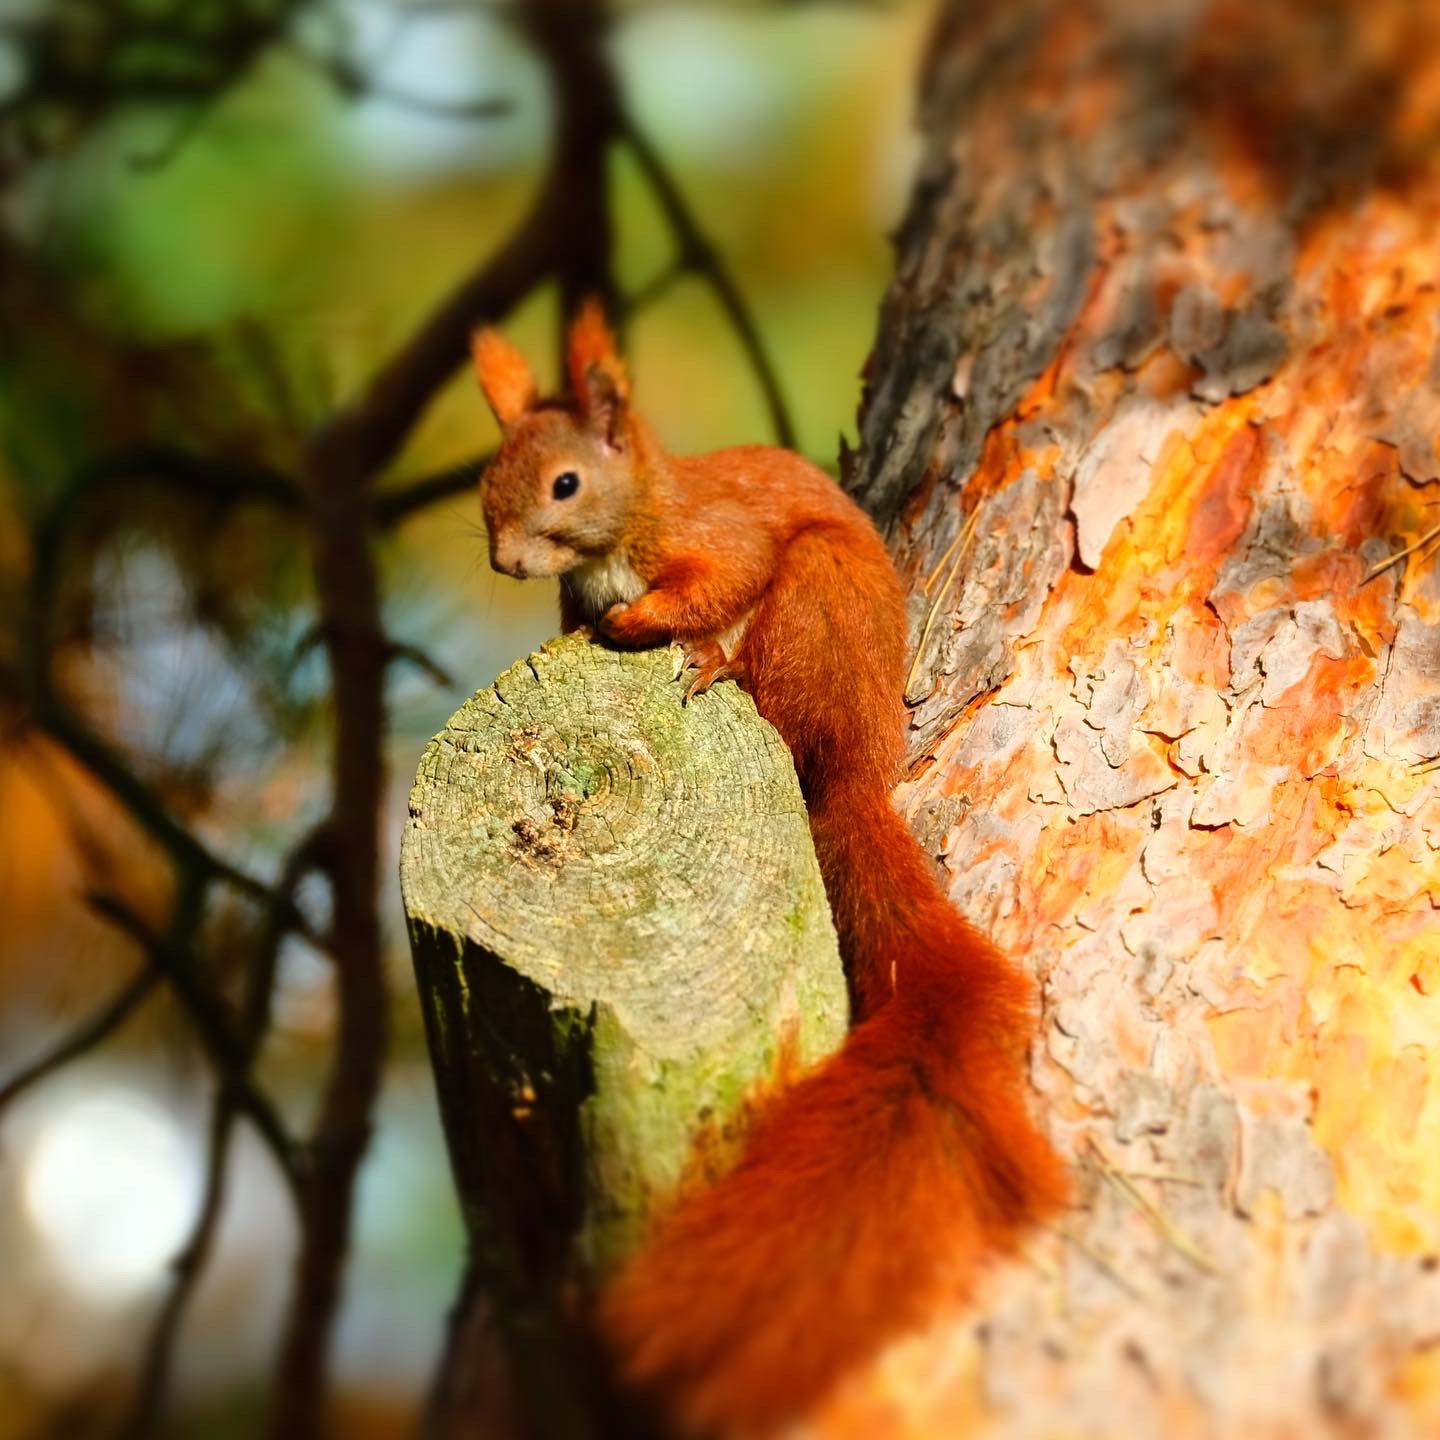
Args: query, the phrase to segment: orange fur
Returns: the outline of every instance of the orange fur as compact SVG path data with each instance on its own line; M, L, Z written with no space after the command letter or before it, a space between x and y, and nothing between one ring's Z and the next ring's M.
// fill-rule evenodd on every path
M905 597L880 537L864 513L819 470L792 453L751 445L696 458L670 457L625 405L618 447L596 434L582 399L573 410L543 409L514 427L481 487L492 539L527 574L543 559L561 576L564 623L591 622L611 642L639 647L678 639L700 669L697 688L735 672L792 749L849 974L858 1022L842 1050L771 1102L757 1122L738 1165L717 1183L681 1200L601 1297L602 1330L628 1380L651 1391L691 1434L766 1430L810 1408L847 1369L910 1326L1064 1201L1064 1170L1025 1110L1024 1050L1033 1025L1028 982L948 905L931 865L887 798L902 758ZM582 318L571 354L624 379L597 311ZM590 511L547 501L549 477L559 465L578 472ZM594 575L633 574L639 594L609 593ZM726 655L715 640L743 622L743 635Z
M537 388L532 372L524 356L514 345L493 329L483 327L472 336L472 356L478 381L497 420L504 428L512 425L536 402Z
M591 298L583 304L570 328L566 350L567 371L572 394L577 397L585 398L593 373L598 372L607 378L621 400L628 399L628 383L623 366L616 351L614 338L598 300Z

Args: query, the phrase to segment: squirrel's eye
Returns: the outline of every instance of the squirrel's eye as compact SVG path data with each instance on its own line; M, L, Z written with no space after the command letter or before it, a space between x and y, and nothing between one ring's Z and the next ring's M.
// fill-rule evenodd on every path
M566 471L556 477L552 486L552 492L555 499L562 500L572 497L576 494L580 486L580 478L574 471Z

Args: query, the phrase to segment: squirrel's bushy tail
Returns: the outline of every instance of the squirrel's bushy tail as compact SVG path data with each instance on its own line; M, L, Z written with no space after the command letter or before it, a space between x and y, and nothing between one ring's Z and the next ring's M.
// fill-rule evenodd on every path
M847 1370L892 1337L923 1321L942 1297L959 1292L985 1256L1012 1249L1026 1226L1056 1211L1066 1192L1061 1164L1026 1112L1023 1077L1024 1045L1033 1025L1028 984L947 902L922 852L884 794L838 791L811 807L812 828L863 1017L838 1052L763 1110L735 1167L715 1184L683 1199L603 1296L601 1322L629 1380L653 1391L689 1431L704 1433L761 1432L804 1412Z

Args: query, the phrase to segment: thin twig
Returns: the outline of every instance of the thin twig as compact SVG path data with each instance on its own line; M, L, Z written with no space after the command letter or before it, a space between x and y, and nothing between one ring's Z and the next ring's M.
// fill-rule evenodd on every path
M375 527L384 530L399 524L430 505L477 490L481 474L493 456L488 453L411 482L403 487L377 492L371 504L371 516Z
M224 97L225 91L217 88L213 93L200 97L176 123L168 136L154 148L133 154L129 159L130 168L142 173L159 171L172 163L203 128Z
M796 447L794 426L775 371L755 321L731 273L694 216L679 187L655 147L630 116L622 116L619 135L635 157L670 226L679 247L678 264L708 281L740 341L762 387L778 443L787 449Z
M211 500L229 506L260 504L296 514L303 508L303 497L294 482L282 472L260 463L238 463L168 445L146 444L129 446L102 455L80 467L61 502L61 507L89 501L102 491L155 484L175 491L182 498Z
M184 1245L171 1261L172 1285L158 1312L148 1338L133 1399L116 1432L117 1440L149 1440L156 1432L173 1364L174 1350L184 1315L205 1268L223 1208L232 1138L237 1107L222 1081L212 1102L204 1186L194 1223Z
M263 52L282 35L303 0L289 0L261 16L249 14L246 7L231 7L237 18L225 28L199 33L173 21L173 16L185 17L186 7L174 7L173 14L148 16L131 7L89 7L93 16L114 24L82 45L68 43L66 8L53 15L38 14L8 28L26 63L26 83L0 104L0 120L16 118L32 107L65 104L88 125L100 122L112 108L128 104L197 102L203 112L243 79ZM172 157L197 126L191 124L170 149ZM170 51L165 63L146 65L150 53ZM172 64L177 50L189 66ZM140 59L133 48L137 41L144 46Z
M240 1046L247 1063L253 1063L270 1025L275 978L278 968L279 952L289 930L279 909L274 907L269 913L248 980L240 1020ZM334 842L328 824L321 823L308 831L294 847L285 861L277 886L278 891L294 905L299 886L306 876L323 865L325 855Z
M1440 527L1437 527L1434 540L1418 556L1415 563L1417 569L1423 568L1440 550Z
M940 573L950 562L956 551L963 544L967 544L973 529L978 510L978 506L967 516L959 531L930 573L922 583L921 590L928 597Z
M633 314L655 303L671 290L690 271L682 258L677 257L625 299L624 308L626 314Z
M47 697L34 713L38 727L63 747L115 796L128 813L184 867L201 870L265 906L281 904L269 884L215 853L169 814L163 803L112 749L53 697ZM303 928L303 919L294 910L286 910L298 930Z
M1074 1233L1062 1227L1053 1226L1054 1232L1134 1299L1142 1303L1149 1303L1149 1298L1140 1287L1132 1281L1102 1252Z
M42 1055L15 1075L0 1088L0 1110L9 1105L27 1090L69 1062L97 1047L122 1026L159 985L161 976L148 965L123 985L111 999L99 1006L89 1017Z
M36 529L28 594L28 622L22 631L22 657L29 709L34 722L97 779L184 872L203 872L266 906L281 904L288 922L303 930L303 919L263 881L220 856L171 815L167 807L112 746L93 731L56 693L51 674L54 618L63 560L72 530L84 519L90 505L112 488L157 482L225 504L264 503L291 510L298 502L297 492L286 478L264 467L232 466L218 461L212 470L196 456L168 447L135 447L103 457L83 468L65 494Z
M186 1304L200 1276L223 1199L230 1136L238 1107L234 1089L218 1078L212 1111L204 1190L189 1236L171 1263L174 1276L171 1289L157 1315L142 1362L134 1400L118 1430L118 1440L144 1440L155 1432L162 1408L173 1345ZM157 953L161 949L193 952L196 936L203 920L207 883L202 877L191 875L183 878L164 937L147 948L151 965L158 974L166 973Z
M293 43L289 49L297 58L329 80L339 94L349 100L373 99L433 118L457 121L473 121L499 118L514 113L514 102L504 97L486 97L465 101L445 101L408 91L393 88L369 76L355 63L344 58L320 55Z
M1411 544L1371 567L1361 583L1366 583L1379 575L1440 536L1440 524L1437 524Z
M386 641L386 663L406 663L425 673L440 689L451 689L455 682L450 673L419 646L412 643ZM305 629L296 641L283 667L284 683L288 684L301 664L326 638L323 628L318 624L312 624Z
M244 1051L217 1002L200 981L190 953L175 937L155 935L146 923L122 898L106 893L92 893L85 898L92 909L132 939L144 950L151 965L163 978L187 1014L196 1035L224 1085L232 1092L237 1108L252 1122L272 1153L287 1183L296 1191L301 1185L304 1169L302 1154L267 1096L250 1079Z
M329 466L365 475L367 489L396 455L434 395L462 365L470 332L479 324L498 321L550 276L564 233L564 175L551 174L529 215L499 250L457 286L374 376L364 392L334 416L311 442L309 455ZM401 511L379 496L375 510L400 518ZM424 500L444 498L437 493Z
M946 557L954 552L954 558L944 583L930 601L910 669L906 677L904 693L909 695L925 653L929 638L940 607L949 593L975 533L980 508L977 504L965 521L959 534L947 550ZM924 585L927 594L938 570L938 566ZM943 557L940 564L946 563Z
M1206 1188L1207 1182L1193 1177L1162 1171L1126 1170L1122 1172L1131 1181L1143 1180L1161 1184L1178 1185L1193 1188Z
M1205 1273L1216 1276L1220 1268L1203 1249L1180 1230L1169 1217L1144 1195L1127 1175L1113 1163L1096 1140L1091 1136L1087 1144L1103 1177L1132 1203L1150 1222L1162 1239L1181 1255Z
M456 682L446 669L420 646L404 642L391 642L388 657L392 663L401 662L411 665L425 675L440 689L452 689Z
M240 1095L224 1074L218 1078L212 1103L204 1189L190 1234L172 1262L172 1286L152 1325L130 1410L118 1430L117 1440L146 1440L156 1432L163 1410L181 1325L212 1248L225 1197L231 1138L241 1107ZM278 952L287 930L272 909L247 978L236 1048L236 1069L248 1071L269 1028ZM294 847L282 871L278 889L292 901L303 877L316 865L325 841L325 832L313 829Z

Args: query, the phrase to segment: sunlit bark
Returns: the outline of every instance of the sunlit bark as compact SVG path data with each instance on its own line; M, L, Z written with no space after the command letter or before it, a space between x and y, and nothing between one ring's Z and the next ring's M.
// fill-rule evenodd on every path
M818 1423L822 1434L1288 1435L1434 1433L1440 1411L1440 707L1440 86L1440 10L1399 0L1354 4L1113 3L1089 6L1034 2L955 5L938 32L925 86L926 156L883 318L852 486L887 524L914 591L913 768L901 802L969 911L1042 980L1045 1016L1033 1059L1038 1103L1077 1165L1077 1209L980 1297L858 1379Z

